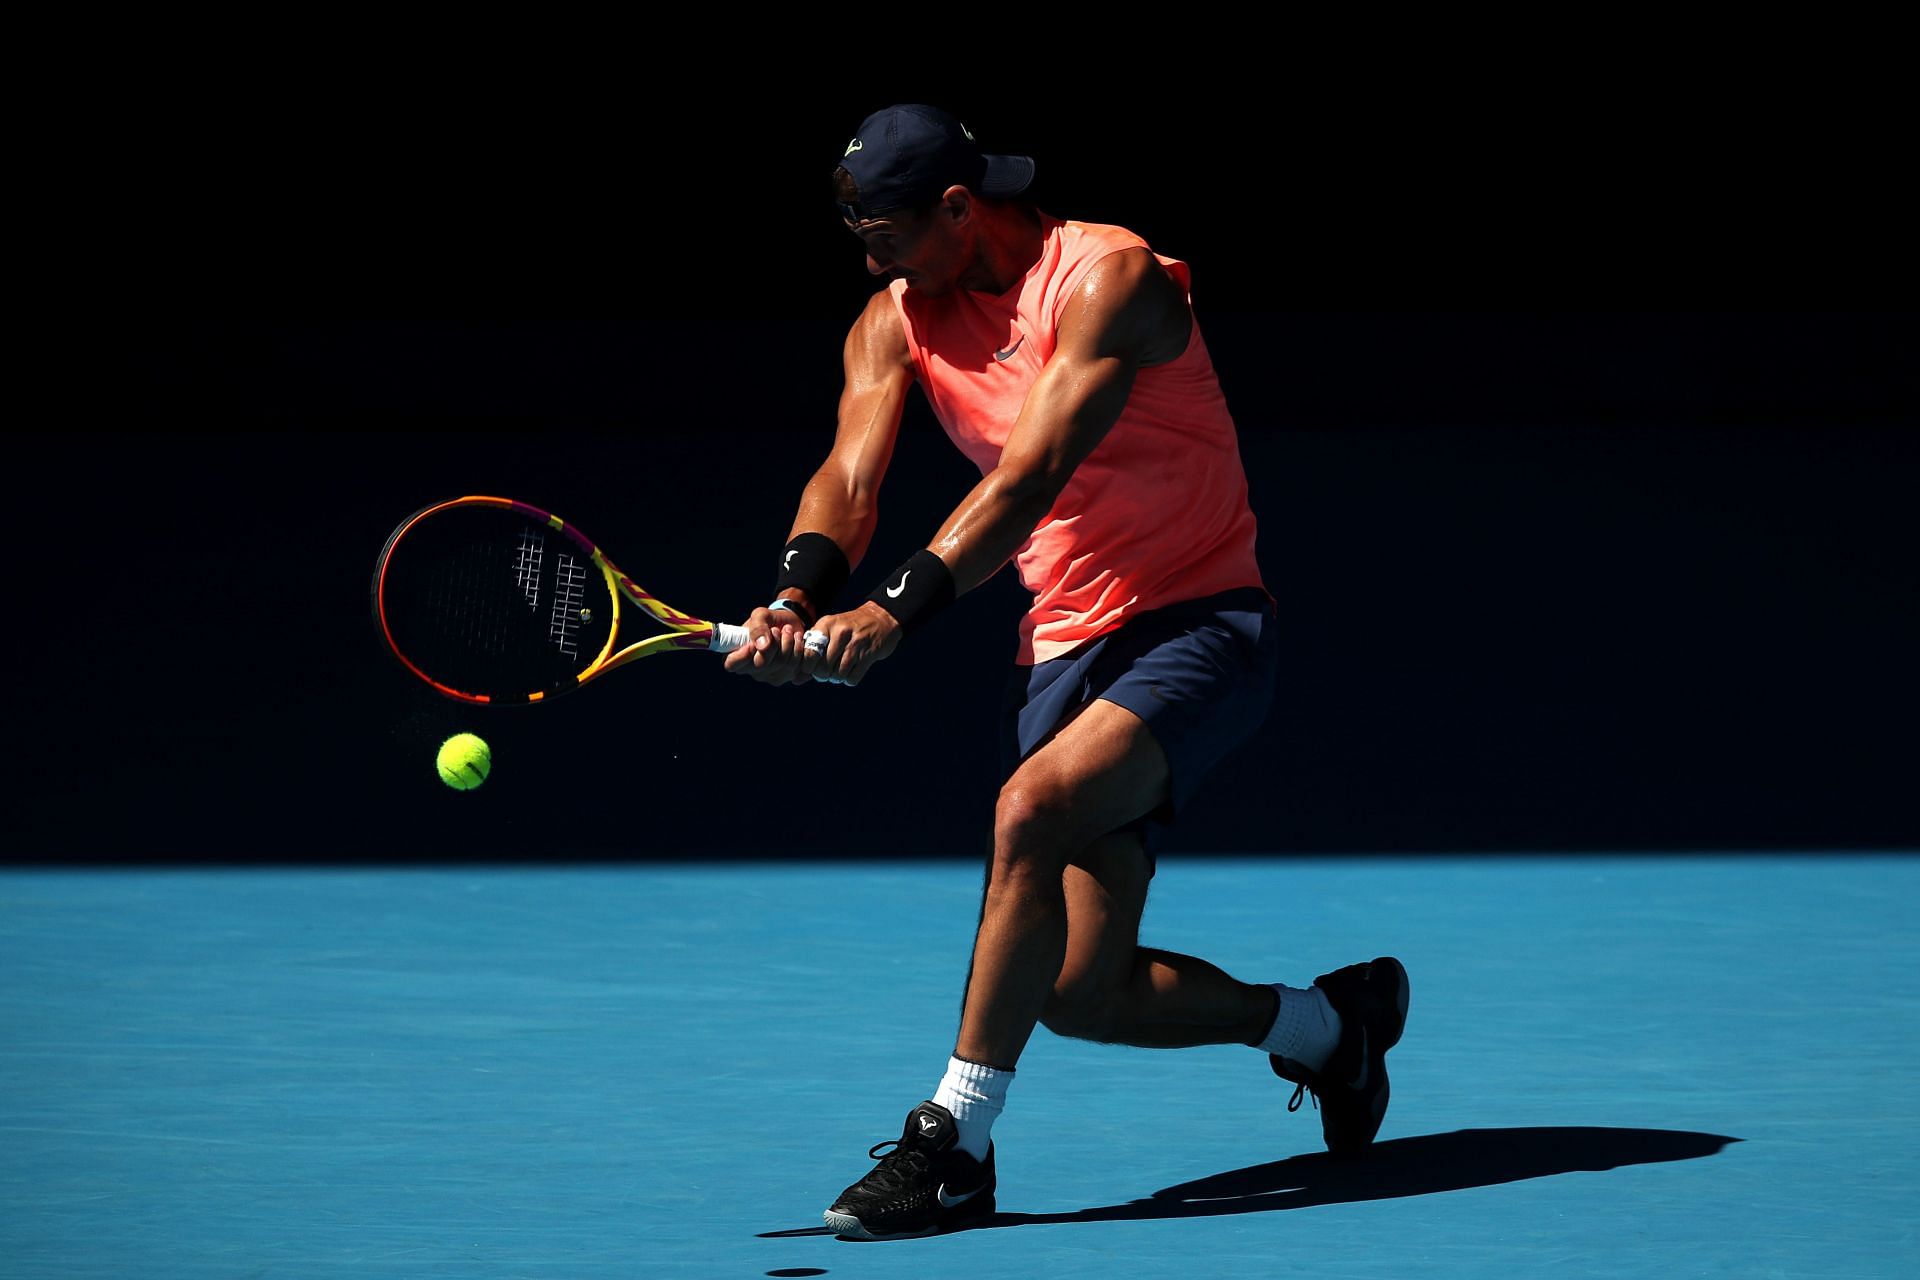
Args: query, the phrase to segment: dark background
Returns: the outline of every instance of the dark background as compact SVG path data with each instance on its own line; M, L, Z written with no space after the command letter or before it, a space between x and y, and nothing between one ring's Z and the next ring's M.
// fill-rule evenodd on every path
M1003 573L858 688L762 689L697 654L661 658L543 707L478 709L438 699L385 656L367 609L372 561L393 524L424 503L471 491L515 496L565 515L654 593L694 612L734 617L764 599L800 486L831 438L842 334L873 285L826 198L825 178L863 114L896 99L954 107L988 146L1037 156L1036 201L1054 214L1124 223L1193 266L1195 305L1240 427L1270 586L1282 602L1286 681L1265 730L1211 779L1172 849L1315 851L1920 847L1915 794L1917 416L1908 242L1871 83L1815 94L1782 82L1684 100L1605 84L1437 87L1384 102L1365 76L1267 97L1077 89L1048 101L898 78L727 77L703 103L632 79L475 76L457 92L275 93L267 66L245 95L182 80L96 137L68 306L38 336L60 396L19 424L14 488L28 547L8 606L16 676L3 837L10 860L83 862L971 854L985 847L995 781L994 718L1022 599ZM975 478L915 397L882 503L883 527L855 589L920 545ZM436 743L465 728L493 742L496 773L477 793L452 794L433 778Z

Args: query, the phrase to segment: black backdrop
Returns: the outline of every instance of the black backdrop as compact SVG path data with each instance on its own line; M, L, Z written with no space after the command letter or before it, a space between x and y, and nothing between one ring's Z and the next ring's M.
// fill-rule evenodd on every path
M994 781L994 718L1021 599L1003 573L859 689L765 690L694 654L649 662L545 707L473 710L416 688L378 648L365 598L374 555L394 521L427 501L464 492L507 492L565 514L658 595L699 612L739 613L762 598L801 483L829 440L842 332L872 285L824 197L824 176L866 109L924 97L960 109L987 144L1038 156L1037 201L1059 215L1123 222L1193 265L1195 304L1241 428L1266 565L1286 623L1286 682L1265 731L1211 780L1175 849L1296 851L1916 847L1916 686L1914 329L1870 139L1798 143L1763 114L1654 121L1601 104L1528 114L1462 99L1375 123L1323 99L1316 112L1188 98L1142 125L1121 102L1030 104L884 81L846 92L783 83L690 112L631 89L577 88L543 107L504 90L451 102L406 96L367 110L277 105L258 118L190 89L115 132L84 297L44 336L64 395L16 436L16 503L30 547L8 613L18 681L8 735L7 857L77 861L971 854L986 842ZM918 545L974 478L915 399L883 501L882 532L856 587ZM495 777L460 796L433 779L433 746L460 728L494 743Z

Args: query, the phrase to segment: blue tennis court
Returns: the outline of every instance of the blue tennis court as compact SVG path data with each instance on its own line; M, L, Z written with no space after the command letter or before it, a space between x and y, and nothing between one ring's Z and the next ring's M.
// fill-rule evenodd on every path
M1479 76L1421 47L1431 77L1365 57L1316 84L1317 47L1242 75L1188 36L1150 71L1055 59L1024 78L766 63L727 33L673 46L675 75L593 73L567 53L412 57L242 58L144 39L51 116L98 120L60 206L59 305L26 315L33 397L10 454L12 683L0 785L0 1280L567 1280L826 1276L964 1280L1920 1276L1920 834L1914 725L1920 724L1920 403L1902 171L1901 76L1815 53L1692 60L1668 41L1595 87L1563 56ZM1141 941L1282 984L1390 953L1407 964L1413 999L1381 1138L1359 1161L1329 1159L1318 1119L1250 1048L1143 1051L1034 1035L997 1124L998 1215L952 1236L861 1245L826 1233L821 1212L937 1086L952 1050L999 787L998 710L1031 605L1012 517L1058 481L1048 527L1084 522L1037 579L1087 625L1200 589L1229 521L1251 587L1229 425L1257 527L1258 577L1281 605L1279 689L1260 731L1218 764L1162 849ZM891 570L964 532L956 565L1011 557L858 688L766 689L690 652L517 708L444 698L399 659L375 574L408 513L473 494L557 513L657 600L711 621L743 622L780 587L793 537L867 525L835 609L908 582ZM1033 186L887 245L838 182L894 148L862 123L889 101L949 107L979 154L1033 159ZM1002 309L863 325L884 276L915 273ZM1159 283L1070 300L1128 241L1175 263L1191 326ZM498 767L477 795L435 781L435 751L456 732L484 735ZM544 642L612 615L549 592ZM1808 91L1824 65L1845 66L1844 92ZM1017 465L986 481L1001 427Z
M1001 1212L984 1227L930 1240L857 1245L824 1234L819 1212L938 1080L951 1044L977 901L979 869L957 862L333 869L10 870L0 876L0 1251L8 1277L1031 1276L1910 1276L1920 1264L1920 1087L1911 1064L1920 1045L1920 861L1811 851L1801 856L1165 857L1142 932L1147 943L1202 955L1245 979L1301 982L1334 965L1389 952L1407 962L1415 995L1381 1140L1363 1161L1335 1163L1260 1055L1237 1046L1158 1053L1036 1036L999 1125Z

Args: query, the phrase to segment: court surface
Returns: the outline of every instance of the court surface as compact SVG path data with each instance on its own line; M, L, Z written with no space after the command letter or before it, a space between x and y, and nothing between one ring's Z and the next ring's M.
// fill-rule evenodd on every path
M1312 1110L1292 1114L1262 1055L1238 1046L1156 1053L1035 1037L998 1126L1001 1214L983 1228L925 1241L856 1244L821 1233L820 1212L936 1084L949 1054L977 905L979 868L954 862L0 872L0 1271L9 1277L509 1277L1908 1276L1920 1273L1920 929L1920 859L1892 856L1212 858L1166 854L1142 939L1206 957L1242 979L1302 983L1338 965L1390 952L1408 964L1414 996L1381 1142L1364 1161L1326 1158Z

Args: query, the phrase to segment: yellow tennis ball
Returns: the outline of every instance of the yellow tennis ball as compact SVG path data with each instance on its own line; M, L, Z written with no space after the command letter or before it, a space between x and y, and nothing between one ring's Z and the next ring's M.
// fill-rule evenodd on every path
M491 754L487 743L476 735L462 732L449 738L439 748L436 763L440 778L447 786L464 791L471 790L481 785L488 776L491 766Z

